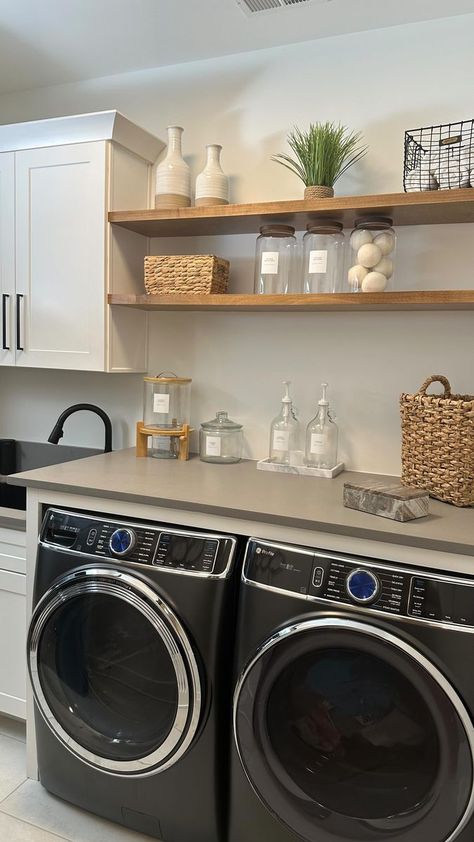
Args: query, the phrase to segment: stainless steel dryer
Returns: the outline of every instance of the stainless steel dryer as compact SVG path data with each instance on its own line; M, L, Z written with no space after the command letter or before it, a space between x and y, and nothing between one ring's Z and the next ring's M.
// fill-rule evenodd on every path
M126 522L109 516L47 509L39 540L33 611L28 640L29 671L34 692L38 759L41 783L52 793L83 808L167 842L222 842L227 798L228 741L223 735L229 731L236 558L237 540L231 536L176 528L149 522Z
M232 764L230 842L298 842L455 842L471 842L474 837L473 797L474 709L474 579L353 557L251 540L248 545L241 589L237 645L238 677L234 700L234 746Z

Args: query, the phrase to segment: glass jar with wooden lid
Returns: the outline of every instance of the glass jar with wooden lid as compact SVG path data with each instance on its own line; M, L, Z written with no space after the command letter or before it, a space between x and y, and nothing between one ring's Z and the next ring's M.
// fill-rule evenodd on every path
M321 219L316 221L308 223L306 232L303 238L303 292L310 294L342 292L344 263L344 241L343 226L340 222L328 219Z
M295 230L292 226L279 224L271 224L260 227L260 235L257 239L255 265L254 290L255 294L284 294L291 291L291 282L295 272L296 245Z
M192 378L180 377L173 372L165 371L154 377L150 376L144 377L144 426L149 429L157 429L157 434L152 440L152 456L160 458L176 458L178 454L177 449L178 442L176 438L166 436L166 430L180 430L190 423L190 394Z
M392 225L392 219L387 217L377 217L373 216L355 219L355 227L351 234L350 241L351 256L347 279L348 283L347 292L379 293L393 287L393 280L396 244L396 235Z

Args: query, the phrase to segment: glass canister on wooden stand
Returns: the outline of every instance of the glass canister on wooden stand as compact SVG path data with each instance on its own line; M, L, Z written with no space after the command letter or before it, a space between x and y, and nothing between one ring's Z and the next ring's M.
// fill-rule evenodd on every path
M303 292L313 294L341 292L344 263L344 241L343 226L340 222L328 219L322 219L307 224L307 231L303 238Z
M179 377L173 372L164 371L155 377L144 377L144 427L152 437L151 455L156 458L187 458L180 455L183 451L181 445L184 435L189 439L191 378Z
M348 292L379 293L393 287L394 264L396 243L396 235L392 225L392 219L387 217L363 217L355 220L355 227L350 236L350 267L348 271Z

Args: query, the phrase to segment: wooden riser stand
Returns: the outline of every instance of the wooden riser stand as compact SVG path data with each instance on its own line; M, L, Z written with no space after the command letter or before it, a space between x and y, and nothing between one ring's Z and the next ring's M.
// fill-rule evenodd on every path
M155 436L163 436L169 438L177 437L179 440L178 460L185 461L189 459L190 436L192 429L187 423L181 428L175 430L146 427L143 421L138 421L136 429L136 453L137 457L146 457L148 454L148 438Z

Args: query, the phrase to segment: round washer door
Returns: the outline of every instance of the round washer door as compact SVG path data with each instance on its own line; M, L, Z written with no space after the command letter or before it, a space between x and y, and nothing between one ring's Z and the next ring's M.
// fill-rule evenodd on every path
M378 628L357 621L329 618L304 621L288 627L267 640L241 677L234 697L234 734L241 762L252 786L266 807L292 831L308 842L326 842L375 839L390 842L447 842L456 839L473 812L473 726L463 703L449 682L424 656L401 639Z
M191 644L180 621L152 587L129 573L107 569L83 568L63 577L45 594L33 614L28 637L29 670L37 705L47 725L71 752L89 764L111 773L127 775L147 775L167 768L177 761L189 747L198 726L201 712L201 688L198 667Z

